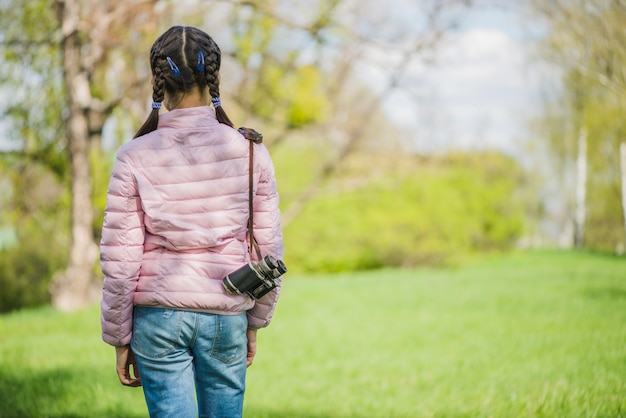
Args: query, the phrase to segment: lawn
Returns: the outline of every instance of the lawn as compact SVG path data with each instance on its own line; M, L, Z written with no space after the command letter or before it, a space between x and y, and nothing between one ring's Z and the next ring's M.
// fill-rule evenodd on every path
M384 417L626 417L626 258L577 252L542 251L507 255L475 261L453 270L387 270L329 276L287 276L282 298L271 326L259 332L259 354L249 373L244 417L380 418ZM60 313L48 307L0 316L0 417L147 417L141 390L121 387L114 373L114 350L100 341L98 306L74 314Z

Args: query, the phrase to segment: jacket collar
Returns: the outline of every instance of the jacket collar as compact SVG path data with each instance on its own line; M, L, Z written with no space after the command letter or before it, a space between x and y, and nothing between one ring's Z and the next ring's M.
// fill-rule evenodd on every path
M171 111L159 115L158 128L171 128L175 129L195 127L207 127L219 123L216 118L213 108L208 106L203 106L179 109L175 109Z

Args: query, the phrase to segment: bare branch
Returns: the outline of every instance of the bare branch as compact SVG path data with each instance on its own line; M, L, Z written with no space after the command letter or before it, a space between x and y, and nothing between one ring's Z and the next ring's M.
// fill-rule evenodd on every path
M333 176L346 158L358 149L373 121L372 115L379 105L377 97L372 97L364 107L362 113L365 117L358 118L363 122L354 125L346 133L347 139L337 154L323 165L303 192L293 200L283 213L282 222L285 227L297 217L310 199L315 196L323 183ZM445 1L437 5L429 16L428 25L429 30L424 38L415 40L410 48L404 51L399 62L388 75L386 84L383 90L388 93L399 87L403 78L411 64L427 49L434 49L441 41L445 33L438 25L438 15L442 12ZM347 66L344 75L348 73Z

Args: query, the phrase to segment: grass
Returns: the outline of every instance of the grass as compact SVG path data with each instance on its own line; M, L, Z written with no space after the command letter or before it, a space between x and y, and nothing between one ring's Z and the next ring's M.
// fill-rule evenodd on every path
M626 417L626 259L578 252L541 252L509 255L471 263L455 270L389 270L316 277L308 276L288 277L272 326L259 332L259 352L254 366L249 370L245 417L377 418L383 417ZM114 350L100 341L98 307L73 314L60 313L50 308L23 311L0 317L0 417L147 417L141 391L120 386L114 373Z

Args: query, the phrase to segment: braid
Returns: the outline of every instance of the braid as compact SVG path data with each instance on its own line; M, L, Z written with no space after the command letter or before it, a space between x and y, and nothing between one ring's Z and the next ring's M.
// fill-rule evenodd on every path
M157 64L154 69L154 81L153 92L152 97L154 102L163 102L165 94L165 89L166 81L162 66L166 64L166 59L160 58Z
M209 90L210 95L212 99L216 99L220 97L219 84L219 79L218 77L221 64L221 52L218 46L212 38L204 32L194 28L190 28L190 34L197 38L196 42L205 55L205 60L204 81ZM218 121L231 127L235 127L221 104L215 108L216 117Z
M219 72L219 67L215 63L214 58L216 53L211 53L209 56L209 64L206 65L205 72L205 78L211 97L218 97L220 96L218 76Z
M153 84L153 91L152 96L153 102L160 103L164 100L164 91L165 81L162 73L162 69L158 62L158 59L162 37L156 40L150 51L150 59L153 77L154 77ZM156 130L158 126L159 112L159 108L153 106L153 108L145 122L139 129L133 138L134 139Z
M212 73L211 71L207 71L205 76L207 85L209 87L209 91L212 98L220 98L219 85L217 79L217 73ZM235 127L229 118L221 104L215 108L216 116L219 122L227 125L231 127Z
M166 82L162 67L166 61L162 58L155 56L153 62L153 74L154 78L152 98L154 103L162 103L164 99ZM154 107L147 119L142 126L137 132L134 137L135 138L142 136L157 129L159 117L159 108Z

